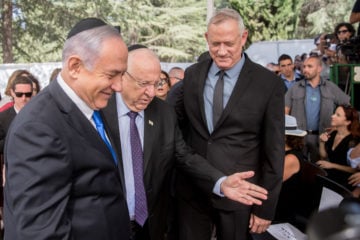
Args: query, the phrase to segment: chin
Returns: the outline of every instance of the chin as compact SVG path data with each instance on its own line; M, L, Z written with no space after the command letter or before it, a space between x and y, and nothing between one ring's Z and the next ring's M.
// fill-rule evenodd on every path
M223 61L216 61L216 64L219 68L224 69L228 69L232 67L233 66L231 62L225 61L227 62Z
M106 101L103 101L96 103L96 107L97 109L101 109L106 107L108 103L108 100L104 100Z

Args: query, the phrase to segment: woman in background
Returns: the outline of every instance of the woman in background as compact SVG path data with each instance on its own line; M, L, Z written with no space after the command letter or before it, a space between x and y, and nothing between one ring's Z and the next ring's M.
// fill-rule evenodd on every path
M317 161L317 164L322 168L326 170L329 178L344 186L352 191L354 187L348 184L348 179L352 173L357 171L348 165L347 156L348 150L353 147L359 142L360 134L359 116L357 110L351 106L340 105L336 109L331 118L331 126L334 131L322 133L319 137L320 141L319 149L322 160Z
M347 156L348 162L351 167L355 169L356 169L357 172L351 175L348 180L348 183L354 187L353 193L354 197L360 198L360 143L359 143L353 148L349 149Z
M161 71L160 80L158 85L155 89L155 91L156 97L157 97L163 100L165 100L170 89L170 79L168 73L163 70Z
M295 117L289 115L285 115L285 157L284 162L283 183L279 198L274 222L288 222L292 223L295 219L295 211L301 203L299 193L300 179L304 157L302 152L304 147L304 136L308 133L305 131L297 128L297 122Z

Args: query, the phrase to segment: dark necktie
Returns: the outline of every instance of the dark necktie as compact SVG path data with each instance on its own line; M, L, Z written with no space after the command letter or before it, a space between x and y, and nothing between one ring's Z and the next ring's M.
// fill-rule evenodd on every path
M219 119L222 113L223 109L223 97L224 83L224 79L223 79L225 72L226 71L222 70L218 72L219 76L214 89L213 102L213 127L215 127L217 122Z
M147 203L144 185L143 178L143 153L142 149L141 142L135 120L138 114L139 113L130 111L127 115L130 117L130 138L132 158L135 189L135 220L139 225L143 226L148 216Z
M105 134L105 132L103 122L101 117L99 111L94 111L92 118L94 120L96 127L97 130L99 134L103 140L110 151L112 155L114 161L117 166L117 158L114 150L108 140Z

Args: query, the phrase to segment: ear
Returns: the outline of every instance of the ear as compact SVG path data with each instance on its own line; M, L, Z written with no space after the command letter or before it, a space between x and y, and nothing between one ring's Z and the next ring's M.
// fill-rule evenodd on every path
M73 78L77 78L77 75L81 72L83 65L82 61L79 56L75 55L69 58L67 62L67 67L69 71L68 70L69 75Z
M248 30L246 29L244 29L242 34L241 37L241 42L244 49L245 44L247 40L248 34Z
M348 126L352 123L351 122L350 120L346 120L346 124L345 122L346 126Z
M13 89L11 87L10 92L10 94L13 99L15 98L15 93Z

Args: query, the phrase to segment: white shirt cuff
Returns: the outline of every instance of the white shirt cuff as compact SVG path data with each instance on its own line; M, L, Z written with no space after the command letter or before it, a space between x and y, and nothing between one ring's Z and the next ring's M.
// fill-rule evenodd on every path
M214 188L213 189L213 193L221 197L225 197L225 196L221 191L220 187L222 183L227 177L228 176L224 176L220 178L220 180L219 178L215 184Z

